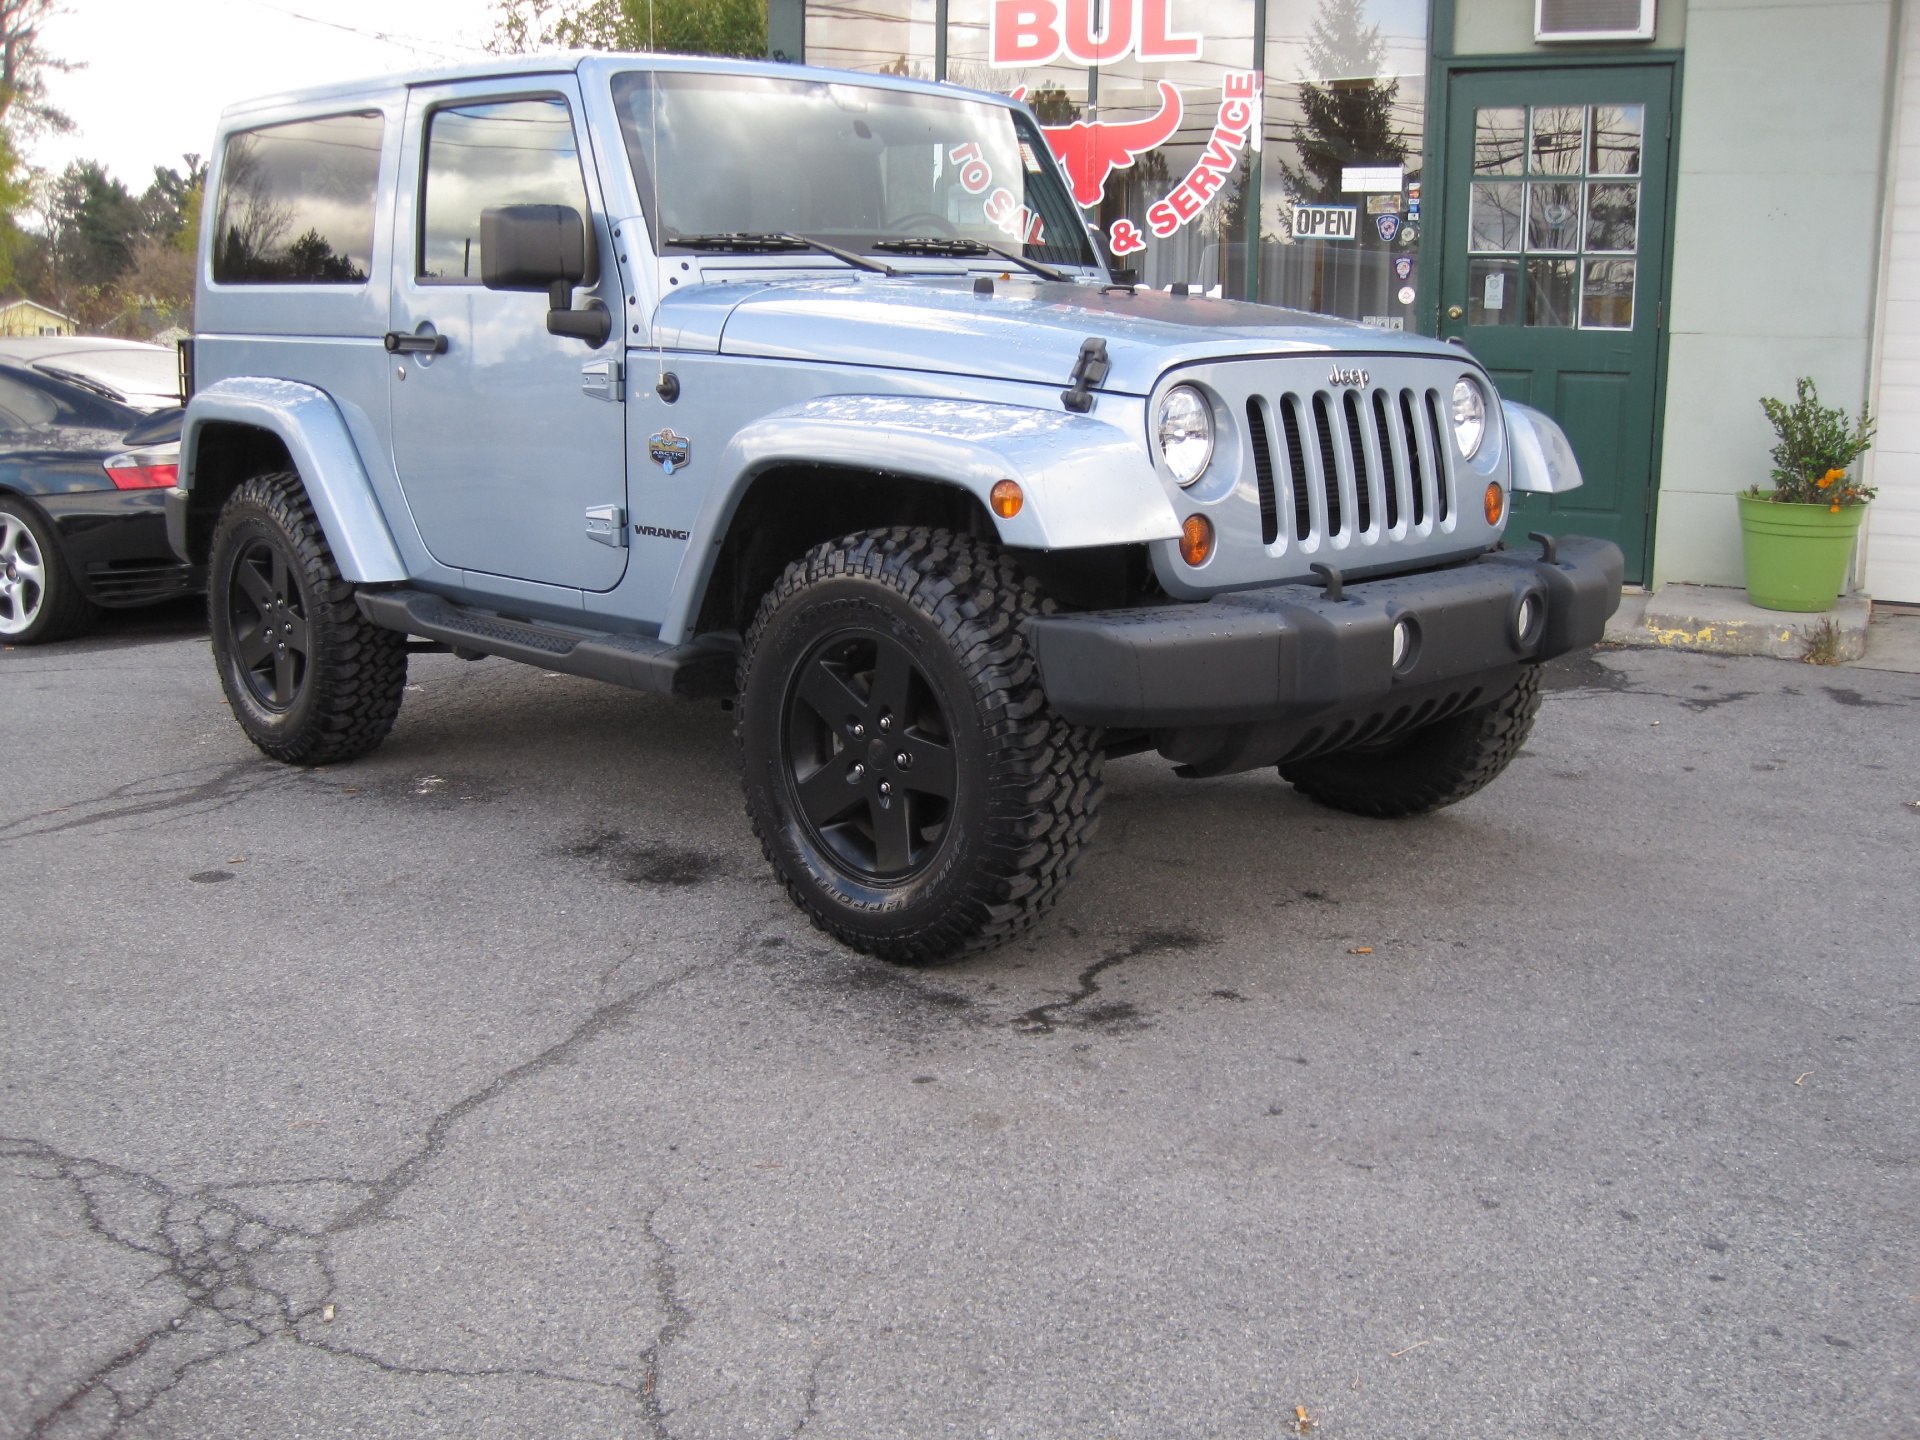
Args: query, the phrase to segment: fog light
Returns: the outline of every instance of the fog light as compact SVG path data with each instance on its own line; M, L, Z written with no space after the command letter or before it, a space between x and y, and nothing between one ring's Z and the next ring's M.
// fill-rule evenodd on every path
M1498 524L1504 511L1504 493L1498 482L1490 482L1486 488L1484 496L1484 506L1487 523L1491 525Z
M1401 619L1394 624L1392 635L1392 668L1396 671L1403 670L1412 655L1415 637L1412 622L1407 619Z
M1188 566L1196 568L1204 564L1211 555L1215 539L1214 527L1204 515L1196 514L1191 516L1184 522L1180 542L1180 553L1183 560Z
M990 492L991 509L1000 519L1013 519L1023 507L1024 499L1021 487L1012 479L1002 479L995 483Z
M1522 600L1515 614L1515 640L1523 645L1531 642L1542 612L1537 596L1527 595Z

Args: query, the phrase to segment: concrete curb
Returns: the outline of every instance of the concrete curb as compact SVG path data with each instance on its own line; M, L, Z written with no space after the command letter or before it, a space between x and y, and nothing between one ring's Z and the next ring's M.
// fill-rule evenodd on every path
M1829 612L1810 614L1774 611L1751 605L1742 589L1666 583L1652 592L1623 596L1622 605L1607 627L1606 640L1622 645L1796 660L1804 658L1811 640L1829 621L1838 631L1837 660L1843 663L1863 659L1867 650L1871 602L1863 596L1843 596Z

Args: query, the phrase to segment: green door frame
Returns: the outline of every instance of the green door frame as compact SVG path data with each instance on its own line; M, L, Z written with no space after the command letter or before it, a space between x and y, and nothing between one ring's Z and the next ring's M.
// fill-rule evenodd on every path
M1661 481L1670 330L1664 322L1664 303L1671 295L1678 174L1681 101L1684 59L1682 51L1610 48L1569 53L1458 56L1451 53L1457 0L1431 0L1425 135L1422 157L1422 209L1438 225L1446 200L1447 121L1455 75L1473 72L1509 72L1667 65L1673 72L1666 182L1668 195L1659 269L1661 305L1657 323L1656 368L1652 423L1654 427L1647 495L1647 521L1640 569L1651 589ZM1443 262L1418 266L1415 312L1417 330L1426 335L1438 335Z

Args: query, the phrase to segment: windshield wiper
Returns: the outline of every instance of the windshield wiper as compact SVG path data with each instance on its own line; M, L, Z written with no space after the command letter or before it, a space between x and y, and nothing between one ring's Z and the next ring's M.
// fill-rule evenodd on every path
M890 276L898 274L892 267L814 238L783 232L723 232L690 236L668 235L667 245L698 250L740 253L771 253L814 250L864 270Z
M121 404L127 404L128 396L119 390L100 380L60 366L41 363L32 367L42 373L54 377L99 396Z
M1066 272L1030 259L1014 251L970 239L939 237L907 237L876 241L873 248L880 251L952 258L963 258L992 255L1020 266L1045 279L1056 281L1069 281L1074 278Z

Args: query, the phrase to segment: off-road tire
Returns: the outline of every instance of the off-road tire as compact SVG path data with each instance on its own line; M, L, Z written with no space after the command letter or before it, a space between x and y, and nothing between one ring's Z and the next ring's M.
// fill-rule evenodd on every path
M48 643L72 637L90 628L100 612L85 596L60 545L55 525L31 503L12 496L0 496L0 510L15 525L24 530L40 560L40 577L36 584L37 596L29 603L35 614L21 629L0 633L0 641L12 646ZM14 603L27 602L23 594Z
M1002 943L1033 926L1056 902L1094 832L1104 791L1099 731L1066 723L1048 704L1023 622L1054 607L994 544L936 529L899 527L859 533L819 545L789 567L760 603L739 663L735 733L747 810L764 852L794 901L820 927L847 946L898 963L932 963ZM905 650L941 711L950 738L953 799L922 869L895 882L863 876L842 863L804 808L793 753L794 705L808 668L847 636L877 634ZM881 673L876 659L867 694L878 695ZM845 766L860 755L851 749L830 762Z
M253 744L270 757L290 764L314 766L351 760L374 750L390 732L404 696L407 665L406 636L368 623L354 603L354 586L341 576L298 474L288 471L251 478L237 487L224 506L214 531L208 582L209 619L216 667L234 716ZM259 695L244 676L247 668L236 646L236 569L245 556L269 554L285 561L287 602L304 626L308 649L288 703L277 705Z
M1541 668L1529 664L1512 690L1496 701L1417 730L1382 747L1345 751L1278 767L1281 776L1307 797L1335 809L1374 818L1405 818L1457 803L1482 789L1506 769L1528 738L1541 701Z

